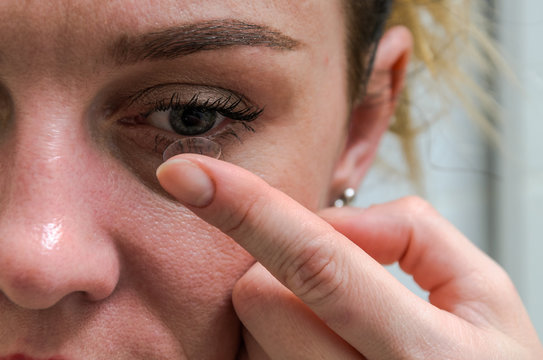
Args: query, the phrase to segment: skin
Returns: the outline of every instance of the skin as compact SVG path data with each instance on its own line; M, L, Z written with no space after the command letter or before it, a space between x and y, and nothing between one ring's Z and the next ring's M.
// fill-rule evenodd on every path
M154 174L161 157L135 143L149 134L149 128L133 130L117 125L119 119L149 109L129 108L109 116L103 108L116 101L118 92L135 92L152 85L167 82L193 83L228 89L241 93L266 111L253 125L255 134L235 128L243 143L231 138L221 142L226 159L260 176L314 211L328 202L332 172L344 141L347 110L340 6L326 1L274 1L246 2L228 1L137 1L137 6L128 1L13 1L0 2L0 76L2 87L1 151L4 155L0 161L0 248L0 274L0 357L21 352L41 359L61 354L69 359L234 358L240 346L240 323L230 300L234 285L255 260L224 234L200 219L162 192ZM179 25L217 19L239 19L270 26L304 44L293 52L259 47L234 47L199 53L169 61L158 60L121 66L105 59L110 45L122 34L135 35ZM329 29L329 36L322 33L322 27ZM121 140L126 132L129 140Z
M8 1L0 4L0 74L3 108L0 169L0 248L0 280L0 357L22 352L39 359L59 355L72 359L362 358L377 359L431 357L439 349L441 358L537 358L541 348L521 303L504 273L435 213L417 200L407 200L358 211L345 209L321 211L344 187L357 185L370 164L381 136L392 114L408 60L411 39L406 29L393 29L381 41L369 90L379 96L350 107L346 98L343 16L339 2L325 1L187 1L103 1ZM266 111L252 125L256 133L239 131L241 141L221 139L225 162L195 155L179 155L155 171L161 160L145 143L155 129L125 126L118 121L142 113L141 105L111 110L121 94L172 80L186 93L188 83L228 89L242 94ZM196 53L180 58L119 65L107 60L108 45L121 35L136 35L173 26L216 19L240 19L279 30L302 44L293 50L240 46ZM430 293L433 306L416 299L386 274L377 262L397 261ZM464 268L466 258L472 266Z

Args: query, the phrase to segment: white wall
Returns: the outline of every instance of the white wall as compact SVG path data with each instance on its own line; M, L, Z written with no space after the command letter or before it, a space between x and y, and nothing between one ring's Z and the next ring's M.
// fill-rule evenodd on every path
M426 198L448 219L479 247L495 258L510 274L522 297L539 334L543 340L543 113L543 0L496 0L498 34L503 44L503 50L513 70L518 74L520 85L516 86L509 82L500 82L504 110L503 141L505 145L503 154L487 145L479 131L461 110L455 110L431 127L419 140L420 155L425 174ZM413 189L402 174L383 166L376 165L371 171L367 179L359 191L357 205L362 206L383 202L414 193ZM393 169L402 169L403 163L398 145L393 136L388 136L381 147L380 156ZM423 122L432 122L434 118L430 106L428 111L423 109L420 113ZM408 277L402 276L402 282L424 296ZM397 275L399 271L395 266L391 271ZM431 105L432 99L425 101Z
M489 168L488 149L482 135L474 123L459 111L453 111L446 117L440 116L438 121L425 132L419 135L418 144L420 159L424 174L425 198L446 218L458 228L474 243L484 251L488 251L490 213L489 208L489 182L494 182L496 177ZM405 174L405 162L401 154L401 150L395 137L388 134L381 145L379 159L368 175L358 194L355 205L365 207L373 204L385 202L417 193ZM409 288L422 297L427 297L410 278L401 273L396 265L389 270ZM433 121L432 116L439 116L431 111L423 112L431 118L422 121Z
M498 189L499 206L496 213L496 256L510 274L518 288L542 339L543 336L543 171L543 0L500 0L499 36L502 40L505 54L518 76L520 83L518 87L505 83L503 87L503 102L505 109L504 139L506 144L505 155L498 160L503 179Z

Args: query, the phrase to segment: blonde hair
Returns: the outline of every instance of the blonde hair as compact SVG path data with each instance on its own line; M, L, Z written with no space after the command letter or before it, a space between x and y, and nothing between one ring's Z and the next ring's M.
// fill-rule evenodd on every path
M414 49L412 61L412 68L398 106L390 131L398 136L403 150L405 159L409 166L410 176L416 183L420 180L421 172L414 144L415 137L420 131L422 127L414 125L411 96L415 86L420 87L422 81L424 87L433 94L438 93L446 98L452 96L459 100L468 114L493 140L497 140L496 122L499 118L498 106L494 96L480 84L473 80L472 73L476 73L485 81L491 71L508 69L488 35L491 24L485 15L491 10L487 8L476 8L473 0L394 0L393 6L386 27L402 25L410 29L414 38ZM426 76L417 76L424 72Z

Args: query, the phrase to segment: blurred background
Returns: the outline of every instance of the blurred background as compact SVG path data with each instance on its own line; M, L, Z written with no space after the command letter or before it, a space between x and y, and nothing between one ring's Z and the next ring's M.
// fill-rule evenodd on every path
M484 82L484 87L495 94L500 103L503 121L499 126L501 134L499 145L493 144L461 108L460 104L448 104L445 116L433 96L423 89L414 93L413 115L427 128L418 138L417 145L423 173L423 196L480 248L502 265L511 276L526 306L541 339L543 339L543 0L475 0L491 6L483 11L491 20L487 30L496 40L499 48L516 78L512 79L499 73L478 80ZM389 133L382 144L379 158L360 190L355 204L363 207L417 193L416 187L408 180L400 146L395 137ZM418 288L409 277L402 274L395 265L389 269L408 286L423 297L425 293Z

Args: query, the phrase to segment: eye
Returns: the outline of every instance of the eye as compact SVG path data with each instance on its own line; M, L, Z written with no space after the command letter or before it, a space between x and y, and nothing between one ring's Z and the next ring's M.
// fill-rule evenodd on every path
M159 111L154 111L150 113L145 117L148 124L164 130L171 131L184 136L193 136L203 134L222 123L226 118L216 110L198 106L176 106L170 109Z
M118 115L111 116L117 118L116 123L120 125L119 131L121 138L155 154L163 155L164 150L173 143L183 138L204 137L219 143L223 147L235 140L241 142L239 131L245 131L256 132L250 123L258 118L265 110L254 105L245 97L230 90L204 86L184 84L160 84L140 91L133 95L126 98L126 105L121 108Z

